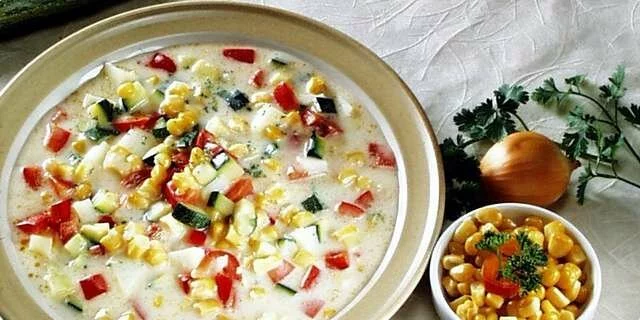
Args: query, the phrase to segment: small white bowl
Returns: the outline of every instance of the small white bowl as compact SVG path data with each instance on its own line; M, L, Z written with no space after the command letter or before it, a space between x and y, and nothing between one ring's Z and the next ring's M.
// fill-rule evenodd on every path
M486 206L496 208L502 213L503 217L510 218L519 225L526 216L536 215L540 217L547 223L554 220L560 220L564 225L568 234L572 236L582 248L588 259L587 263L589 275L587 284L591 286L591 296L583 308L578 320L588 320L595 319L596 309L601 293L601 271L598 259L592 246L580 231L571 223L557 214L544 208L526 204L514 203L503 203ZM459 319L449 305L442 286L441 281L443 268L442 269L441 261L446 252L448 245L452 238L455 229L465 220L472 217L480 209L477 209L459 218L450 225L441 235L435 247L431 257L429 271L429 278L434 306L441 319Z

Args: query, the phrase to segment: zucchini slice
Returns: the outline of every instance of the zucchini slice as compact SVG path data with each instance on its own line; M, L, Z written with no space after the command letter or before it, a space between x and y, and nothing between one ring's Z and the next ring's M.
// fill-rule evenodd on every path
M324 113L337 113L336 107L333 99L324 97L316 97L316 101L321 112Z
M315 194L312 194L311 196L306 199L301 203L304 209L313 213L315 213L322 210L323 206Z
M83 306L82 302L78 297L74 296L67 296L64 300L65 303L70 307L75 310L79 312L83 312Z
M326 154L326 143L325 139L319 136L314 132L310 138L307 142L305 146L306 154L309 157L313 157L319 159L323 159Z
M112 121L114 117L114 106L109 100L103 99L99 101L90 105L87 109L88 114L94 119L98 121L98 126L101 127L106 128L110 126Z
M142 84L138 81L132 81L133 88L132 92L133 91L129 97L122 98L123 104L126 108L132 112L136 112L146 104L148 103L147 95L146 90Z
M218 94L221 97L226 101L229 107L235 111L238 111L245 107L249 102L249 99L246 94L237 89L232 92L229 92L225 90L219 91Z
M157 138L160 139L164 139L170 135L170 134L167 128L167 121L164 117L160 117L156 122L152 130L153 135Z
M291 296L295 295L297 292L297 291L283 284L279 283L278 282L275 286L275 288L279 290L281 292Z
M210 207L212 207L219 212L224 216L228 216L232 214L235 206L235 203L226 197L225 195L218 191L215 191L210 194L207 205Z
M102 128L98 126L97 126L84 131L83 133L86 138L94 142L98 142L103 140L111 136L116 136L120 133L119 132L113 129Z
M187 225L196 229L205 229L209 227L211 221L208 215L201 209L197 207L187 204L181 202L177 204L172 213L173 218Z
M254 204L250 201L246 199L242 199L236 203L234 209L233 221L233 225L235 229L239 234L243 236L247 236L253 233L256 228L257 222L257 216L255 210Z

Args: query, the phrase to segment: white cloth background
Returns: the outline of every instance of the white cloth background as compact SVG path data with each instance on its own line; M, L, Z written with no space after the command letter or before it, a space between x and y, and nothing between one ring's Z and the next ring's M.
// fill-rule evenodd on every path
M629 98L640 102L640 1L606 0L540 0L518 1L446 0L333 0L329 1L263 0L257 2L294 11L321 21L348 34L373 50L395 69L409 85L422 103L440 139L455 134L451 116L462 107L471 107L485 98L502 83L519 82L531 89L548 76L563 77L581 73L603 82L617 64L625 63L629 74ZM619 183L596 182L590 187L589 198L585 206L578 206L573 196L564 197L554 209L575 223L593 244L599 256L603 273L603 292L596 319L640 319L640 191ZM160 2L145 0L128 2L56 27L8 40L0 39L0 86L4 84L33 57L61 38L94 21L128 9ZM428 319L436 317L432 309L428 282L425 278L396 316L397 319ZM553 113L530 103L522 114L534 129L558 138L564 125ZM626 173L640 180L640 166L630 161L622 162ZM640 146L640 135L636 129L636 144Z

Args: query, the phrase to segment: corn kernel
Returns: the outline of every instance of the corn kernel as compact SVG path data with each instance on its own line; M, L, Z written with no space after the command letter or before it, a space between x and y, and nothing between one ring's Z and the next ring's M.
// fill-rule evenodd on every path
M47 205L53 203L53 202L55 199L54 195L52 192L45 190L40 193L40 197L43 204Z
M372 184L372 180L370 178L363 176L358 176L356 179L356 185L360 190L370 189Z
M256 92L250 96L249 101L252 103L266 103L271 102L273 98L271 94L272 93L262 91L260 92Z
M194 280L189 283L190 290L188 295L194 300L203 300L212 299L216 297L215 286L214 280L208 277L203 278Z
M348 167L340 171L337 178L344 185L349 185L355 181L358 177L357 171L354 168Z
M562 223L561 221L557 220L551 222L544 226L543 230L546 238L550 238L552 234L556 234L565 233L565 227Z
M359 230L355 225L350 224L343 227L334 232L332 235L335 239L345 244L349 248L356 246L359 242L358 234Z
M497 233L499 232L498 228L497 228L491 223L486 223L480 226L479 231L482 234L484 234L488 232L492 232Z
M559 313L557 312L554 312L550 313L543 313L541 320L559 320Z
M545 298L546 290L543 285L539 285L536 289L533 290L528 293L528 296L537 297L541 300L542 300Z
M481 282L474 282L470 284L470 290L472 301L479 307L480 307L484 306L485 302L485 287L483 283Z
M551 287L555 285L558 281L560 278L560 272L557 267L553 266L548 266L543 272L541 281L544 286L547 287Z
M156 295L153 300L153 303L154 307L161 307L163 305L164 301L164 297L161 295Z
M540 312L540 299L537 297L533 297L529 296L521 299L518 305L518 316L525 318L536 316L535 315Z
M567 306L570 302L568 298L557 288L556 287L552 287L546 290L546 299L550 301L556 308L561 309Z
M579 313L579 309L576 305L572 304L571 304L564 308L564 310L565 310L572 313L575 316L573 317L577 317L578 313Z
M555 258L560 258L566 256L571 250L574 245L573 240L569 236L564 233L551 233L551 237L547 237L548 241L548 249L549 255Z
M273 141L277 141L281 139L285 136L284 132L281 129L274 125L270 125L266 127L265 127L263 131L263 135L267 138Z
M556 286L562 289L568 290L572 287L574 282L578 281L583 271L576 265L569 262L564 264L560 270L560 276Z
M332 308L325 308L323 312L323 315L325 319L329 319L333 317L337 314L337 310Z
M470 283L466 282L459 282L461 283L457 283L456 287L458 291L459 291L461 295L470 295Z
M580 265L585 262L587 258L586 255L582 249L580 245L574 245L571 249L569 253L566 257L568 261L573 263L576 265Z
M483 239L484 235L480 232L476 232L467 238L464 244L464 246L466 254L473 256L478 254L478 250L475 246Z
M346 154L346 157L347 161L356 166L362 166L366 164L366 157L364 153L360 151L351 151Z
M280 170L281 168L281 164L278 160L271 158L267 159L263 159L261 162L264 166L270 170L275 172Z
M450 270L450 276L455 280L459 282L469 282L473 280L475 269L472 264L467 263L463 263L465 264L461 264L454 267Z
M150 264L155 266L164 262L167 261L168 256L161 243L157 240L150 240L150 247L148 251L144 255L144 259Z
M123 242L123 240L121 234L115 228L111 228L108 233L100 239L100 243L107 251L112 252L116 251L118 249L122 246Z
M91 197L92 193L92 187L90 183L83 183L78 185L74 188L74 192L73 197L76 200L82 200Z
M580 281L575 280L577 281L573 282L571 286L563 291L564 295L571 301L575 301L578 296L580 292L581 286L582 286L580 282Z
M456 314L462 318L463 319L472 319L478 312L478 307L473 301L469 300L468 300L456 308Z
M292 216L291 219L290 225L297 228L301 227L305 227L311 224L315 221L315 216L311 212L305 211L300 211Z
M213 240L216 242L223 240L227 233L228 229L228 225L226 224L222 221L215 221L210 229L210 232Z
M326 89L326 84L323 78L319 76L312 76L308 81L306 85L306 89L308 93L316 95L319 94L323 93L327 88Z
M247 145L248 144L234 144L229 147L228 151L234 156L239 159L243 158L249 154L249 149Z
M450 307L454 310L459 306L466 302L471 300L470 296L466 295L463 295L454 300L450 302L449 303Z
M456 266L464 263L464 255L460 254L461 255L452 254L448 254L443 257L442 262L443 268L446 270L450 270L454 267Z
M287 113L284 118L284 123L289 127L297 125L301 123L301 118L299 112L295 111L290 111L292 112Z
M475 233L478 230L475 224L471 219L467 219L462 222L456 229L453 236L453 240L460 243L464 243L468 237Z
M294 255L292 259L293 262L297 265L301 267L307 267L315 262L315 256L311 253L303 249L299 249Z
M589 296L589 288L585 285L581 286L581 287L577 297L576 297L575 301L578 303L582 304L586 302L588 300Z
M575 315L571 312L566 310L561 310L559 316L559 320L573 320L575 319Z
M86 151L87 147L87 143L86 139L81 139L77 140L72 143L72 147L74 150L75 151L80 154L84 154Z
M252 287L249 292L249 296L254 299L257 298L266 296L267 292L265 288L261 287Z
M175 117L181 112L185 110L186 105L184 100L181 96L175 95L166 95L160 105L160 109L161 113L165 114L170 117Z
M485 300L486 304L491 307L495 309L500 309L502 306L504 302L504 298L502 296L492 293L488 292L485 298Z
M446 277L443 277L441 282L445 290L450 298L455 298L461 295L457 288L457 282L454 280L449 276L444 276Z
M475 216L475 217L481 224L490 223L497 227L499 227L502 221L502 213L498 209L491 207L486 207L479 209Z
M221 303L217 300L213 299L209 299L209 300L200 301L193 304L193 307L198 310L201 316L203 316L211 313L218 312L222 307Z
M118 96L125 99L130 98L132 98L135 94L135 87L133 83L134 82L128 81L119 85L116 91Z
M201 59L194 63L190 68L192 72L201 77L216 80L220 79L221 74L219 69L210 63Z
M541 303L541 310L544 311L542 312L547 314L554 313L558 313L558 311L554 306L549 300L544 299Z
M146 83L152 86L158 85L160 81L160 79L157 75L153 75L145 80Z
M133 236L131 240L130 239L128 243L126 252L128 257L135 259L140 259L150 248L150 241L148 237L144 235L136 234L138 235Z

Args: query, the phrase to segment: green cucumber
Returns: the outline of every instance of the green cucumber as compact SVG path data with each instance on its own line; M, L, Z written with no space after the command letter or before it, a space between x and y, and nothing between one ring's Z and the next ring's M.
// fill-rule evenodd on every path
M132 112L134 112L138 109L142 108L148 103L146 90L142 84L138 81L134 81L132 84L134 88L133 90L133 94L131 97L123 98L122 100L125 107Z
M235 203L225 196L225 195L218 191L215 191L210 194L207 205L214 208L224 216L228 216L232 214L234 209Z
M173 218L183 223L196 229L205 229L209 227L211 221L208 215L201 209L197 207L188 204L182 203L178 203L174 209L172 213Z
M243 236L247 236L251 234L256 229L257 221L257 216L255 210L254 204L250 201L246 199L240 199L235 205L234 210L233 221L233 225L235 229L239 234Z
M279 291L291 296L297 294L297 291L287 286L280 283L276 283L278 284L275 284L275 288L279 290Z
M114 105L106 99L103 99L87 107L87 111L90 116L98 122L98 127L106 128L110 127L112 121L114 117Z
M315 213L322 210L323 206L315 194L312 194L311 196L306 199L301 203L304 209L313 213Z
M316 158L321 159L326 155L326 143L325 139L317 135L314 131L311 137L305 145L305 149L307 157L312 157Z

